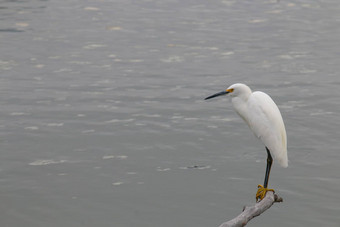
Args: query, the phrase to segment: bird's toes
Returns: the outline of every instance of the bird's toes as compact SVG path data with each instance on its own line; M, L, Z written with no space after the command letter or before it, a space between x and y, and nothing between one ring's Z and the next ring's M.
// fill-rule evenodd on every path
M271 191L275 192L274 189L263 188L265 187L261 185L258 185L258 190L256 194L256 202L258 202L262 200L265 196L267 191Z

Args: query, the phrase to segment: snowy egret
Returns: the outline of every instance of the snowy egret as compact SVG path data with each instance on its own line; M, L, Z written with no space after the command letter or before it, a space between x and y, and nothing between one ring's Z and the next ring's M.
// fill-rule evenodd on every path
M226 90L207 97L205 100L220 96L229 94L234 108L238 114L248 125L251 130L255 135L258 138L264 143L267 153L267 164L265 176L264 185L258 185L258 190L256 194L256 201L260 201L264 198L267 191L275 191L272 189L267 188L271 168L273 160L271 153L274 157L274 160L278 162L281 166L286 167L288 166L287 148L287 143L285 126L280 112L277 106L271 98L270 96L263 92L259 91L252 92L248 85L237 83L232 85Z

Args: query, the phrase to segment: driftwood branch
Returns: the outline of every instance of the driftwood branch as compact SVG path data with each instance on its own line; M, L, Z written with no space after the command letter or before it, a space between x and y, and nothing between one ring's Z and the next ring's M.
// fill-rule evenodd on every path
M244 207L243 212L239 215L233 219L220 225L219 227L242 227L246 225L250 220L257 216L258 216L268 209L276 202L283 202L282 198L277 195L273 192L272 191L268 191L265 196L261 201L250 207Z

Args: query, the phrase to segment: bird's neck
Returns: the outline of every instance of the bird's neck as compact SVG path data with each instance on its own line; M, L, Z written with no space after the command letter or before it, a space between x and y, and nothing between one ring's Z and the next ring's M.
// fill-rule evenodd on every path
M233 97L232 100L231 100L234 107L234 108L241 118L247 123L248 123L247 118L248 120L248 109L246 100L245 100L241 97Z

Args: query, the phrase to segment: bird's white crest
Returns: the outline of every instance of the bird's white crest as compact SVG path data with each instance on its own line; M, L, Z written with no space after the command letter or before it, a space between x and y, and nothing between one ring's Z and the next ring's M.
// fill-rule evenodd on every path
M268 94L258 91L252 92L248 85L238 83L230 86L226 91L231 97L232 103L236 111L239 115L248 125L255 135L255 136L259 138L270 151L273 154L274 158L281 166L286 167L288 166L287 148L287 143L285 126L280 112L277 106Z

